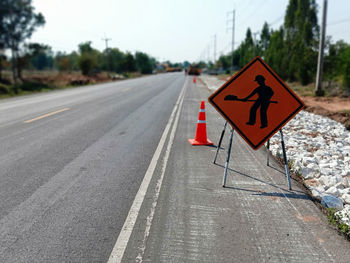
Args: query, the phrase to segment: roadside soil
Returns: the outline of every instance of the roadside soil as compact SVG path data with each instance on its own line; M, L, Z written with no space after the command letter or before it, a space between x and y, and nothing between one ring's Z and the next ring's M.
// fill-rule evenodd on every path
M25 76L25 80L28 81L36 82L45 84L51 87L56 87L77 86L105 82L113 80L107 73L103 73L97 74L90 76L84 76L78 73L72 72L73 73L40 74L28 74L28 76Z
M328 97L321 97L301 96L301 98L304 102L306 106L305 110L316 114L328 117L334 120L343 124L350 131L350 98Z

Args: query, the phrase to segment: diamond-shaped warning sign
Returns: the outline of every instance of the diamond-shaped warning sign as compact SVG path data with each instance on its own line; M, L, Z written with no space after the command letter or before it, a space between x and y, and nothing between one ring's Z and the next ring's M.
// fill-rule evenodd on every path
M214 93L210 96L208 100L216 109L232 126L245 140L255 151L280 129L300 111L304 107L304 103L297 96L260 57L256 57Z

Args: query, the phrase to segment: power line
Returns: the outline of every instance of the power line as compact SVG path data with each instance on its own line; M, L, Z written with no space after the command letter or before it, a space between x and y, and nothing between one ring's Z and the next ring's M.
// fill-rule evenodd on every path
M255 8L253 12L249 13L244 17L243 21L247 21L248 19L249 18L253 16L257 11L258 10L262 10L263 6L267 5L265 4L270 0L262 0L262 2L261 0L257 6L257 8Z
M350 21L350 18L345 18L347 19L340 20L327 24L327 26L337 25L338 24Z
M277 18L277 19L267 25L271 26L277 23L284 18L284 15L281 16Z

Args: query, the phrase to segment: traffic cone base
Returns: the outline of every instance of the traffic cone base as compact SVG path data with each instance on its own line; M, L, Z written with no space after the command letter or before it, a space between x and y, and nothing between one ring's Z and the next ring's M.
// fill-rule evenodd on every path
M188 140L191 144L195 146L198 145L213 145L213 141L212 143L208 138L206 141L207 142L199 141L195 140L197 139L188 139Z

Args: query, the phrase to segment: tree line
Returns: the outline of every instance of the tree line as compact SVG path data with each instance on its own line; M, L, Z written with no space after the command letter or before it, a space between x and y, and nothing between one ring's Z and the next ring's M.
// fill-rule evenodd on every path
M118 73L133 72L137 71L143 74L151 74L157 63L156 59L143 52L135 52L135 54L128 52L123 52L116 48L110 48L106 49L102 52L92 47L92 41L88 41L78 45L78 51L74 51L69 54L58 52L53 59L53 66L61 71L66 71L81 70L83 75L90 75L97 72L106 71Z
M23 82L23 69L34 69L38 70L51 69L57 69L61 71L81 71L83 75L89 75L103 71L119 73L133 72L137 71L143 74L148 74L152 73L157 63L156 59L143 52L136 52L133 54L129 52L123 52L117 48L110 48L106 49L102 52L92 47L92 41L87 41L79 44L78 49L70 53L60 52L54 53L51 47L47 45L36 43L25 43L29 39L37 28L45 25L45 19L42 13L36 13L32 4L32 0L0 0L0 52L0 70L0 80L3 80L2 73L5 68L10 68L12 72L12 77L14 84L14 92L18 93L17 86L17 82ZM6 49L10 51L11 55L7 57Z
M265 22L260 32L260 40L254 40L250 27L247 29L245 39L232 54L220 56L216 64L217 67L221 67L229 70L232 64L236 68L241 68L249 62L254 56L261 56L276 72L280 76L284 79L292 82L297 81L304 85L314 82L316 76L319 39L319 32L320 30L317 19L317 6L315 0L290 0L288 4L284 19L283 25L278 29L274 30L270 28L268 23ZM326 46L324 62L324 79L330 81L336 81L342 84L342 86L350 92L350 45L341 40L333 44L328 37Z

